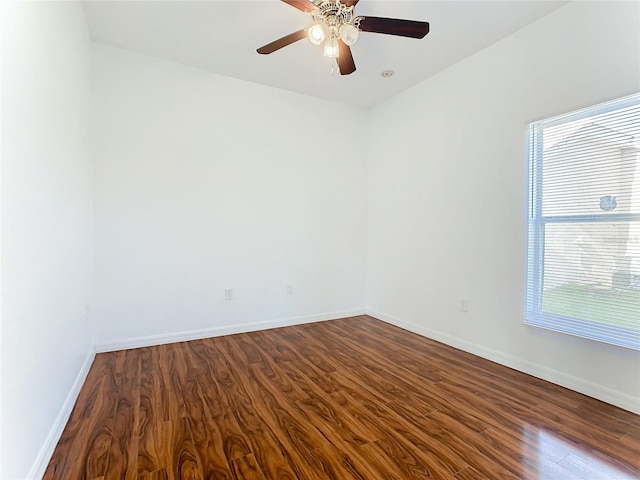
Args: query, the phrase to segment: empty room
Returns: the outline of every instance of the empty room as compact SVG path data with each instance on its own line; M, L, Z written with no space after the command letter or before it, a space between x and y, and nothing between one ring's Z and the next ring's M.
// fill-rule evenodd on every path
M0 198L0 480L426 479L433 480L628 480L640 478L640 1L353 0L165 1L1 1Z

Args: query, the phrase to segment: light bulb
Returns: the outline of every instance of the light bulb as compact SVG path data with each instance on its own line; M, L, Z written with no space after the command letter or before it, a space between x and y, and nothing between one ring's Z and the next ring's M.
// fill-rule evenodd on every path
M312 44L316 45L320 45L326 37L325 26L317 23L309 28L307 33L308 37Z
M342 24L339 29L339 33L340 37L345 44L349 46L353 45L357 40L359 36L359 30L355 26L348 24Z
M337 58L338 54L338 43L336 38L332 36L332 37L327 40L325 44L324 51L324 56L328 57L329 58Z

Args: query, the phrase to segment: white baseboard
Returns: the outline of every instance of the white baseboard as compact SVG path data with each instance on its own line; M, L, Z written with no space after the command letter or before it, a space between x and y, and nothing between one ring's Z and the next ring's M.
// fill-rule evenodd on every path
M66 398L60 411L55 421L28 474L27 479L32 480L39 480L44 476L46 469L70 416L81 389L85 381L96 354L95 350L92 346L86 357L69 393Z
M524 360L484 346L463 340L445 333L428 328L373 309L368 309L367 314L388 323L453 347L525 373L586 395L640 415L640 402L638 398L608 388L565 373Z
M213 337L290 326L362 315L366 314L366 309L362 309L343 311L273 320L256 322L188 331L133 338L110 342L98 343L95 346L97 353L123 350L179 342L194 340Z

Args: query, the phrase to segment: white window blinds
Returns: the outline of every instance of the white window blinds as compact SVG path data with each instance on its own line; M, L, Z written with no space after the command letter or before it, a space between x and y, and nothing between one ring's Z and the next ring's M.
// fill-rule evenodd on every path
M628 97L531 124L529 134L529 212L527 290L525 323L634 349L640 350L640 94Z

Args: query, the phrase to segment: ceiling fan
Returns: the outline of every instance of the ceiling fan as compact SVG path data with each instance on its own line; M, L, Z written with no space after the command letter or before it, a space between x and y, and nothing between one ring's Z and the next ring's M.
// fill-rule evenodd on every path
M321 45L324 41L324 55L336 60L340 75L347 75L353 73L356 69L350 46L356 42L361 31L421 39L429 32L429 22L390 18L363 16L354 16L354 7L360 0L280 0L298 9L311 15L314 23L310 27L294 32L257 49L258 54L269 54L300 40L306 37L315 45Z

